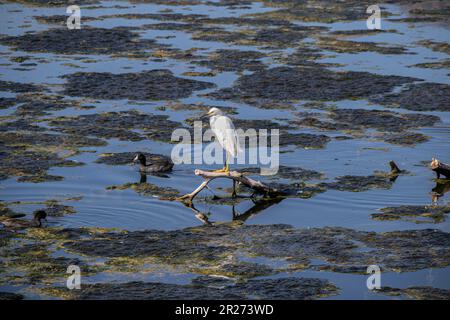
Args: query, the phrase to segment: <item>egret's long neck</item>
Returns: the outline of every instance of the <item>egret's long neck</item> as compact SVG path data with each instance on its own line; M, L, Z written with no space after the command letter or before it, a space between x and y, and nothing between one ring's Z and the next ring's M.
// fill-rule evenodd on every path
M214 124L217 120L219 116L215 115L213 116L211 116L210 119L210 124L211 128L212 128Z

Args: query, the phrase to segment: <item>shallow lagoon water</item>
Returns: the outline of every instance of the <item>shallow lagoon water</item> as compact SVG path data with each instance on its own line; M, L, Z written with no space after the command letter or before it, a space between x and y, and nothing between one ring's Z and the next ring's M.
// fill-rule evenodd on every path
M435 157L445 162L450 163L450 114L446 112L419 112L439 116L442 121L433 127L413 130L430 137L430 141L412 146L399 146L365 138L357 138L343 141L331 140L324 149L308 150L289 147L290 152L280 154L280 164L317 170L325 174L328 181L343 175L370 175L376 170L388 171L388 163L391 159L411 174L398 177L390 190L378 189L361 192L329 190L308 199L287 199L260 212L246 220L245 224L288 224L298 228L307 228L333 226L376 232L434 228L450 232L450 222L416 224L403 221L379 221L371 219L370 215L383 207L405 205L428 205L432 203L430 193L436 184L433 173L421 163ZM109 139L107 146L82 148L87 151L69 159L84 162L84 166L64 168L52 167L47 174L64 176L63 182L19 183L15 176L0 182L0 200L8 202L38 202L55 199L75 208L76 214L49 218L49 226L70 228L87 227L119 228L132 231L149 229L174 230L201 225L191 209L178 202L162 201L155 197L144 197L131 190L107 190L105 187L140 181L140 176L135 165L111 166L95 163L100 154L138 150L169 155L173 145L149 140L134 142ZM167 58L161 61L92 55L68 55L14 51L6 46L0 46L1 80L44 84L54 92L60 92L65 81L59 76L76 72L136 72L155 69L170 69L175 76L216 83L216 88L194 92L190 97L177 100L182 103L201 103L208 105L236 107L238 112L235 117L246 119L290 119L294 117L292 110L262 109L243 103L211 99L202 95L223 88L231 87L240 75L235 72L222 72L210 77L187 77L182 74L188 71L206 72L210 69L184 61ZM448 69L429 69L409 67L414 64L442 60L449 57L444 53L436 52L417 44L421 39L449 42L450 35L447 27L434 23L403 23L383 20L383 29L396 29L398 33L385 33L363 37L351 37L350 40L380 42L390 45L406 45L411 54L389 55L370 52L352 53L321 52L329 56L316 61L322 63L338 63L344 65L331 70L364 71L384 75L397 75L413 77L427 81L449 84ZM212 18L231 17L275 10L257 2L249 8L229 8L204 5L190 6L170 6L117 1L100 3L105 7L83 10L82 16L98 17L106 15L132 13L156 13L169 9L174 13L207 15ZM30 7L21 4L9 3L0 5L1 22L1 34L19 35L29 31L39 31L54 27L36 22L33 16L65 15L65 8ZM182 122L196 112L160 110L168 101L97 100L88 103L96 109L82 110L71 108L51 112L51 117L131 110L169 115L171 120ZM168 30L140 30L140 36L179 49L201 48L196 53L205 55L218 49L261 50L268 53L269 49L229 44L216 41L193 40L189 32ZM329 298L381 299L387 296L370 293L365 286L366 276L331 272L304 271L289 275L326 278L341 288L340 294ZM428 269L412 272L383 274L383 285L401 288L417 285L429 285L450 290L450 269L446 267L439 269ZM179 165L166 177L149 176L147 181L160 186L175 187L183 194L191 191L202 181L192 173L199 165ZM190 279L188 275L164 273L150 276L138 273L126 276L117 274L94 276L89 281L143 280L182 284L181 279ZM110 28L121 26L136 26L162 22L157 20L113 18L82 22L83 26ZM232 206L200 203L195 207L202 212L210 213L210 221L232 221ZM334 102L338 108L378 109L404 113L413 111L388 108L363 100L345 100ZM365 29L365 20L351 22L338 22L329 24L296 22L300 25L317 25L330 27L330 31ZM26 71L14 70L16 66L8 60L13 56L31 56L30 62L37 62L36 66ZM41 204L18 204L10 207L30 215ZM249 200L236 205L237 212L244 212L253 206ZM391 12L404 15L401 7L390 5L385 7ZM16 107L0 110L0 116L9 116L15 111ZM448 205L450 199L448 193L439 199L439 204ZM214 187L230 187L228 182L216 181ZM298 103L293 111L310 111ZM1 91L1 97L14 97L11 93ZM314 129L302 128L299 132L319 132ZM65 200L74 197L83 197L76 201ZM328 136L339 135L335 132L325 132ZM116 8L115 5L127 5L129 8ZM289 48L275 51L289 53ZM39 298L31 293L28 298ZM68 66L71 62L79 67Z

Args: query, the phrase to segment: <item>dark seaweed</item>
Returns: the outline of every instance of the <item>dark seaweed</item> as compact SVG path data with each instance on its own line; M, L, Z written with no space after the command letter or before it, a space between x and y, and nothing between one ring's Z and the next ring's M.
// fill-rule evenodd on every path
M53 119L49 121L49 125L55 127L55 130L64 132L89 136L95 136L103 138L116 138L122 140L126 140L137 141L145 139L145 137L162 140L169 142L171 137L172 131L176 128L181 127L181 124L168 120L168 116L162 115L144 114L132 110L128 111L101 113L77 116L78 117L62 117ZM145 135L135 132L136 129L145 131Z
M246 282L242 282L220 288L204 285L204 281L198 281L193 284L184 285L160 283L138 282L132 282L117 284L108 283L88 284L84 286L80 293L76 293L73 298L78 299L87 299L91 300L100 299L149 299L153 300L168 299L184 299L188 298L193 300L206 299L220 300L225 299L310 299L337 294L337 288L332 284L326 280L311 278L281 278L276 279L250 280Z
M264 65L259 59L265 56L263 53L256 51L223 50L218 50L212 54L207 60L196 61L195 64L209 67L209 68L221 71L229 71L258 70L265 67Z
M334 182L326 182L319 184L319 186L331 189L334 189L342 191L346 191L359 192L369 190L374 188L385 189L390 189L392 185L392 181L385 177L375 175L367 176L354 176L348 175L346 176L337 177Z
M40 85L39 85L28 83L21 83L17 82L0 80L0 91L9 91L19 93L32 92L36 91L37 92L42 91L45 89Z
M287 225L247 225L235 226L227 224L218 224L212 227L207 225L201 227L189 228L173 231L164 231L154 230L129 232L125 234L109 233L98 235L95 239L66 242L64 246L73 251L89 255L108 257L129 257L152 256L157 257L169 263L192 263L220 261L222 256L240 252L272 258L286 259L294 263L309 264L310 259L324 259L330 266L347 267L377 264L384 270L399 271L411 271L434 267L443 267L450 264L450 234L435 229L414 230L380 233L360 231L336 227L304 229L294 229ZM360 248L370 248L370 250L360 250Z
M450 290L443 289L439 288L435 288L428 286L417 286L415 287L410 287L402 289L398 288L387 287L383 287L379 289L375 289L375 292L383 294L390 296L402 296L407 297L411 299L418 300L450 300Z
M415 81L419 79L397 76L387 76L377 75L365 72L335 72L321 68L302 68L277 67L266 70L258 71L251 75L245 75L240 77L232 88L221 89L208 95L218 99L244 100L249 103L260 100L267 100L284 101L304 99L311 100L336 100L367 97L374 94L388 92L396 86L409 82Z
M376 220L401 220L412 221L418 223L425 223L423 222L432 223L439 223L445 221L447 215L450 211L450 206L423 206L404 205L396 207L388 207L380 209L381 213L376 213L371 215L372 218Z
M71 30L67 28L56 28L35 33L26 34L19 36L11 36L0 38L0 42L4 45L11 46L21 51L38 52L50 52L62 54L116 54L121 53L140 52L155 49L166 46L158 44L153 40L145 39L139 39L138 36L126 28L114 28L110 29L96 28L86 28Z
M373 102L388 106L389 107L399 107L416 111L450 111L450 105L448 102L448 98L450 95L450 87L448 84L428 83L421 83L412 85L398 93L387 94L380 97L374 97L370 99Z
M164 100L185 98L190 96L193 91L202 90L214 87L213 83L175 77L170 70L152 70L138 73L124 73L120 74L104 73L84 73L80 72L64 76L67 80L64 93L71 96L81 96L102 99L121 99L144 100Z

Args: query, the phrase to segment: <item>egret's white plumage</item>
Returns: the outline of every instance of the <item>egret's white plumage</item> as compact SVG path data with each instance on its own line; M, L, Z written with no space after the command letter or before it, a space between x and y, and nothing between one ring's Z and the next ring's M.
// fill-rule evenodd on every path
M223 114L221 110L217 108L211 108L208 113L210 117L210 126L217 140L222 147L227 153L227 159L225 169L223 170L228 171L229 159L232 157L237 157L238 153L240 149L238 138L236 131L231 119Z

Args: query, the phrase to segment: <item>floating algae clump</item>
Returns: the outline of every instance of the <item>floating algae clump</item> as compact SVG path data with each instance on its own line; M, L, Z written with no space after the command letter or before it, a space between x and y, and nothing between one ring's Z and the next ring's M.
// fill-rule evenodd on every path
M409 230L380 233L361 231L336 227L297 229L287 225L244 225L238 221L168 231L156 230L132 231L99 230L84 228L59 229L49 228L32 228L19 238L11 238L5 233L5 247L3 247L4 269L2 280L12 283L33 283L39 293L65 298L115 298L119 296L133 298L162 298L205 297L208 293L221 298L316 298L336 292L337 288L325 280L297 278L285 278L254 280L247 279L264 275L268 276L289 270L309 270L359 274L365 273L368 264L378 264L384 272L407 272L430 268L442 268L450 265L450 234L437 230ZM131 273L155 270L171 270L176 273L201 274L225 276L230 278L201 277L194 279L190 285L173 285L139 282L86 284L83 290L73 295L67 293L65 288L55 287L39 288L41 284L51 283L65 275L67 264L77 263L87 275L102 272L118 272ZM241 261L244 257L267 258L275 263L257 263ZM63 250L76 258L52 257L51 250ZM98 257L104 262L93 266L89 261L97 261ZM223 290L209 293L204 287ZM324 261L322 266L313 261ZM42 275L41 269L48 271Z
M72 161L59 158L56 154L47 152L27 151L19 147L4 147L0 145L2 151L0 167L0 173L5 179L10 176L24 176L21 181L30 181L35 182L46 181L46 178L50 178L50 180L60 180L54 176L47 175L45 172L53 166L69 166L80 165Z
M450 69L450 59L447 59L439 61L436 62L420 63L409 66L410 67L422 68L437 69Z
M406 146L410 145L414 145L420 143L426 142L430 139L428 137L420 133L410 132L401 132L403 133L386 134L382 136L382 140L392 144L402 145Z
M403 289L388 287L383 287L379 289L375 289L374 293L375 292L383 294L390 296L405 296L411 299L420 300L450 300L450 290L435 288L428 286L417 286L415 287L410 287Z
M218 275L230 278L244 279L248 278L252 278L260 276L267 276L276 273L272 268L263 264L252 263L246 262L237 262L233 263L218 264L218 266L211 268L192 268L192 272L199 274L210 275Z
M21 103L13 114L20 116L34 117L39 116L49 115L51 111L57 111L62 110L68 108L82 108L81 103L77 101L64 99L64 96L56 95L47 95L36 93L25 93L17 96L17 103Z
M34 84L27 83L23 83L8 81L0 80L0 91L9 91L18 93L35 92L43 91L44 89L42 86Z
M267 178L274 179L279 179L300 180L323 179L324 175L318 171L306 169L300 167L286 166L280 165L278 169L277 174L269 176ZM256 167L251 167L237 170L240 172L252 174L260 174L260 168Z
M340 53L351 53L368 52L376 52L382 54L402 54L411 53L407 51L404 47L396 46L382 46L374 42L360 42L334 39L330 37L322 37L315 43L318 47L324 50L337 52Z
M29 182L36 183L54 181L60 181L64 180L64 177L55 175L42 174L38 174L36 175L19 177L17 181L20 182Z
M398 107L416 111L450 111L450 105L448 102L448 98L450 94L450 87L448 84L430 83L422 83L410 85L405 89L397 93L392 93L381 96L371 98L370 101L391 107Z
M301 118L290 121L290 125L295 125L301 127L311 127L327 131L343 131L354 135L359 136L368 129L373 129L385 133L376 135L377 138L389 143L401 145L413 145L428 141L428 137L420 133L411 132L405 131L409 129L423 127L430 127L440 120L438 116L422 114L403 114L395 112L380 110L352 109L334 109L328 111L327 117L335 121L322 120L308 113L297 113Z
M152 282L103 283L91 284L85 284L80 292L72 292L68 296L69 290L61 287L57 290L44 290L41 292L70 299L87 299L91 300L100 299L149 299L153 300L166 299L212 299L216 300L231 299L313 299L337 294L338 291L336 287L328 281L314 278L286 278L254 280L232 284L225 281L216 281L215 284L221 284L221 287L208 286L211 282L206 281L203 277L197 281L194 280L192 284L183 285Z
M49 204L45 209L45 210L49 216L62 216L68 214L75 214L76 212L74 208L75 207L64 205L59 204L55 203L51 203L53 204Z
M369 190L374 188L379 189L390 189L392 185L392 181L391 181L385 177L377 175L363 176L355 176L347 175L345 176L337 177L334 182L325 182L318 185L326 188L333 189L343 191L348 191L359 192Z
M450 45L446 42L440 42L428 40L423 40L418 42L418 44L419 44L428 48L429 48L434 51L438 52L442 52L450 55Z
M76 134L87 136L95 136L103 138L116 138L122 140L126 140L137 141L142 140L149 136L156 140L164 139L170 141L171 135L173 130L181 126L181 124L177 122L168 119L169 117L165 115L156 115L138 112L134 110L129 111L109 112L83 115L72 117L62 117L51 119L48 124L56 130L67 133ZM136 132L136 130L143 130L144 134Z
M339 123L351 124L355 126L360 126L368 128L374 128L381 131L401 131L412 128L427 126L431 126L440 120L440 118L433 115L419 114L402 114L388 111L359 109L337 109L330 112L330 117Z
M96 235L95 239L83 238L75 238L63 245L67 250L91 256L110 257L154 257L165 263L183 265L191 270L197 266L214 268L226 261L225 257L240 255L257 256L284 260L290 263L300 263L306 267L310 264L311 259L325 260L327 268L335 268L345 272L360 272L360 266L376 263L384 270L400 272L418 270L433 267L444 267L450 264L450 233L430 229L399 231L382 233L359 231L345 228L333 227L305 229L295 229L288 225L242 225L232 223L210 225L171 231L150 230L129 232L125 234L109 233Z
M316 22L331 23L335 22L350 21L364 20L367 18L366 11L367 5L365 5L360 1L347 1L343 2L327 1L322 1L319 3L315 1L291 1L287 0L275 1L271 1L263 0L266 5L278 7L281 6L285 8L268 12L251 14L245 16L257 18L262 17L276 20L293 21ZM385 11L386 16L390 14Z
M25 214L19 213L16 212L9 208L6 204L1 201L0 202L0 217L7 217L16 218L25 216Z
M28 243L27 240L17 239L15 242L21 246L13 248L8 247L2 250L2 260L5 271L2 275L7 283L24 284L50 284L59 279L65 279L66 275L67 267L72 264L78 265L83 268L87 275L97 271L96 266L90 266L83 261L77 258L57 257L52 257L52 252L45 243Z
M275 67L274 68L261 70L249 75L243 75L236 81L234 87L230 88L225 88L208 95L218 99L228 99L237 101L242 100L246 102L255 102L269 100L279 101L288 100L336 100L368 97L374 94L389 92L396 86L406 83L418 80L413 78L397 76L386 76L373 74L365 72L335 72L324 68L316 67L311 68Z
M118 74L106 73L86 73L80 72L63 76L67 79L64 93L70 96L80 96L98 99L121 99L144 100L165 100L185 98L189 97L193 91L208 89L214 87L214 84L207 82L175 77L171 71L167 70L151 70L137 73L124 73Z
M24 296L20 294L5 292L0 292L0 301L3 300L20 300L24 299Z
M447 215L450 211L450 206L423 206L405 205L395 207L388 207L380 209L381 213L376 213L371 215L372 218L376 220L403 220L410 221L418 223L439 223L445 221Z
M64 6L64 7L68 6L71 2L75 2L76 1L66 0L14 0L11 2L18 2L34 6L41 6L52 7L54 6L59 7ZM78 1L78 0L76 2L78 5L82 5L95 4L100 2L97 0L82 0Z
M258 59L265 57L263 53L256 51L225 50L217 50L210 55L209 59L205 60L195 61L194 63L202 66L206 66L212 69L221 71L231 71L256 70L264 68L264 64Z
M126 28L119 27L110 29L96 28L88 28L90 27L77 30L70 30L66 28L58 28L17 36L11 36L0 38L0 42L4 45L11 46L22 51L67 54L110 54L136 52L159 48L164 45L156 44L155 40L145 39L140 39L137 34L133 33Z
M79 166L84 164L64 158L78 152L80 147L95 146L101 146L105 144L104 141L79 135L64 135L35 132L30 133L24 132L0 132L0 160L0 176L6 178L10 176L21 176L20 181L25 182L59 181L61 177L47 174L47 170L56 166L62 167ZM61 153L69 151L65 157Z
M196 40L209 41L217 41L246 46L255 46L267 48L288 48L300 44L302 39L303 39L314 33L322 31L327 27L285 25L280 27L270 28L264 28L258 29L250 28L242 30L228 31L221 29L205 29L194 32L192 38Z
M141 195L146 196L154 196L162 198L166 198L170 199L179 195L179 191L173 188L167 187L161 187L150 183L144 182L146 183L127 183L123 185L115 186L111 186L107 187L107 190L122 190L131 189Z
M326 135L320 134L321 135L307 133L281 133L279 143L280 146L294 146L307 149L315 149L322 148L332 139Z

